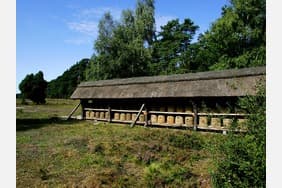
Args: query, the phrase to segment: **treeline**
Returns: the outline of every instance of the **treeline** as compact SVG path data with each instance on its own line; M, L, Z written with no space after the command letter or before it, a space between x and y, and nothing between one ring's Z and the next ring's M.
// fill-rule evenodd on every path
M94 44L95 53L90 59L90 64L86 71L86 80L95 80L152 75L184 73L234 68L238 68L265 65L265 47L266 43L265 26L266 19L265 12L265 0L231 0L229 5L222 8L222 16L212 24L209 30L199 36L197 42L191 43L195 36L196 32L199 28L191 19L187 18L182 21L178 19L169 21L166 25L162 26L159 32L156 31L154 12L155 11L154 0L138 0L136 5L135 10L123 10L119 21L113 19L110 12L106 12L99 22L99 34L97 39Z
M81 81L85 80L85 72L87 65L88 67L89 59L85 58L78 62L67 70L60 76L55 79L48 82L47 91L47 97L50 98L69 98L77 86Z

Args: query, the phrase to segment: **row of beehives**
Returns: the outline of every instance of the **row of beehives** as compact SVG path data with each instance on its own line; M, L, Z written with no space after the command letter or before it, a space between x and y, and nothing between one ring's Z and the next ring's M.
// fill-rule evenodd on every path
M190 116L186 115L172 115L154 114L150 114L149 117L148 121L150 121L149 124L169 125L173 125L182 126L180 125L193 126L194 124L194 118L191 114ZM236 120L240 126L241 125L247 120L243 118L234 119L230 118L210 117L201 115L197 117L199 118L197 123L199 127L207 127L222 128L226 128L230 127L233 121ZM137 113L126 113L114 112L111 120L124 121L133 121L136 119ZM99 119L108 120L109 118L109 113L107 112L101 112L86 111L86 119ZM137 121L140 122L145 122L145 115L142 113L139 117Z

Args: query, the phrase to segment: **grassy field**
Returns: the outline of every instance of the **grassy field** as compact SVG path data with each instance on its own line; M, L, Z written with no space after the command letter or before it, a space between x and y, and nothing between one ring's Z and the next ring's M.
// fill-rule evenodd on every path
M212 146L224 140L224 135L213 133L193 132L189 130L181 130L161 128L145 128L138 125L131 129L128 125L122 124L93 123L93 121L65 120L61 120L56 117L67 115L77 103L77 101L65 100L47 100L47 105L34 105L30 103L27 105L22 105L17 100L17 143L16 147L17 171L17 187L211 187L211 182L209 173L212 169L211 156Z

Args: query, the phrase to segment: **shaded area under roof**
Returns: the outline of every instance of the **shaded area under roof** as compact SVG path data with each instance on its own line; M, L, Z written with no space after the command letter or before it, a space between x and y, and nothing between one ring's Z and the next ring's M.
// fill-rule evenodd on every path
M84 82L79 85L71 96L72 99L103 99L110 98L108 99L137 98L148 98L171 97L194 97L237 96L254 95L256 92L256 86L258 81L265 78L265 67L251 67L253 68L236 69L204 72L173 75L161 76L137 77L121 79L105 80L90 82Z

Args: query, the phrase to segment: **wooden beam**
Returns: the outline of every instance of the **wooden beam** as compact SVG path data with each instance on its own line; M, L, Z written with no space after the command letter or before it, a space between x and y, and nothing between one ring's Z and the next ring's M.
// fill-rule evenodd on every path
M148 124L148 111L146 107L144 114L144 117L145 121L144 126L145 128Z
M80 103L76 106L75 107L68 116L67 119L68 121L70 118L76 110L77 110L81 103Z
M138 119L139 117L142 112L143 108L144 108L145 104L142 104L142 105L135 119L130 126L133 127Z
M111 107L108 107L108 121L110 124L111 120Z
M194 118L193 128L196 132L197 128L198 122L197 124L198 120L198 111L196 103L193 103L193 113L194 111L193 118L194 116L193 120Z
M149 111L150 114L157 114L172 115L188 115L189 116L190 115L191 116L195 113L183 112L169 112L155 111Z

